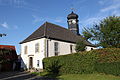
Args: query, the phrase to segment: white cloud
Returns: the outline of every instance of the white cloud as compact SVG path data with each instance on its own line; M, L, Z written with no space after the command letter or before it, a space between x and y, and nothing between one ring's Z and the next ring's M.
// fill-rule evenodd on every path
M58 17L55 19L53 19L55 23L56 22L61 23L65 23L65 22L63 17Z
M18 29L18 26L16 25L11 25L6 22L4 22L0 24L0 28L1 27L8 29Z
M95 16L91 17L89 19L89 17L85 19L84 19L79 23L84 27L90 27L94 25L94 24L98 24L103 18L106 18L103 16Z
M62 22L62 20L60 19L56 19L55 22Z
M22 7L28 4L24 1L26 0L13 0L13 4L14 4L18 7Z
M101 0L97 2L102 6L103 6L102 10L101 8L100 11L93 16L92 17L88 17L81 21L83 22L80 22L86 25L84 26L91 26L91 25L99 23L100 21L106 17L114 15L119 16L120 16L120 0Z
M37 15L32 15L33 19L33 21L32 21L34 24L42 21L43 22L47 21L50 22L65 23L67 22L64 21L64 17L55 17L57 18L46 17L42 18L44 17L35 16Z
M101 6L97 8L99 9L98 11L99 12L95 12L95 13L91 15L92 14L89 15L88 13L88 16L84 18L80 21L80 25L86 27L84 26L91 27L93 25L98 23L105 18L109 16L114 16L112 15L120 16L120 0L98 0L98 4L100 4L97 6ZM75 5L78 5L78 3L75 3ZM85 0L81 0L84 1L85 4ZM79 4L82 3L81 1ZM100 9L99 8L102 8Z
M18 29L18 26L16 25L13 26L14 29Z
M103 2L106 0L102 1L104 0L101 0L97 2L102 5L106 2Z
M120 9L120 4L115 4L117 5L111 5L102 9L101 8L101 12L104 12L112 10Z
M93 18L89 18L85 20L86 25L87 24L92 24L100 22L98 21L100 20L96 17L91 17Z
M42 21L46 20L35 15L32 15L33 19L34 17L33 23L37 23L41 21Z
M5 28L9 28L8 24L6 23L8 22L5 22L0 25Z
M112 13L113 15L120 16L120 11L116 10L115 9Z
M27 4L25 1L26 0L0 0L0 5L6 6L7 5L12 6L21 7Z
M0 0L0 6L10 6L18 8L21 8L33 11L38 12L40 12L39 8L41 7L39 6L38 6L28 3L27 0Z
M99 4L103 4L101 5L106 7L104 7L99 11L101 12L105 12L103 13L108 12L117 12L115 11L119 12L120 10L120 0L103 0L99 1Z

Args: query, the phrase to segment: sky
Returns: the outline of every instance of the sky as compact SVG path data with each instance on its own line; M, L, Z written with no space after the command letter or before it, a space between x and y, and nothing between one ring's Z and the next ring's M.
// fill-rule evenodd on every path
M71 8L74 8L74 12L79 15L79 30L81 34L84 27L92 27L93 24L98 23L106 17L116 15L116 16L120 16L120 0L0 0L0 33L6 33L7 35L8 36L0 37L0 45L13 45L16 47L17 53L18 54L20 54L20 44L18 44L26 38L43 24L47 21L61 26L66 28L68 27L67 20L67 15L71 13Z

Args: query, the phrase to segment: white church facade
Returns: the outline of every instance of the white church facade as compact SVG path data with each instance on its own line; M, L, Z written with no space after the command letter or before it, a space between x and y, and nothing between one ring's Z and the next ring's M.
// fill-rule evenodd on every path
M21 64L21 68L28 69L34 68L37 69L43 69L43 65L42 62L43 58L55 56L71 54L76 52L75 49L76 42L81 39L83 39L81 35L79 33L78 19L78 15L73 12L72 13L68 15L67 20L68 18L68 29L62 27L58 25L52 23L46 22L42 25L34 32L31 35L21 42L20 41L21 47L21 56L22 60ZM95 45L94 45L87 41L85 39L84 42L86 45L86 51L93 50L91 49L96 49Z

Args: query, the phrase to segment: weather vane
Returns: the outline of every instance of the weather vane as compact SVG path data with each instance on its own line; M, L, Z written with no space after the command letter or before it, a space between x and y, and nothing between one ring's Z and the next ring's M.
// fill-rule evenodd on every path
M71 6L71 11L74 11L75 13L76 9L74 7L73 3Z

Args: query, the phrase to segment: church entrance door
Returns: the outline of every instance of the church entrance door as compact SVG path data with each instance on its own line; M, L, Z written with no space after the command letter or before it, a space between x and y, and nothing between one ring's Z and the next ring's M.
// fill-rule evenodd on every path
M33 57L29 57L29 67L30 69L33 68Z

